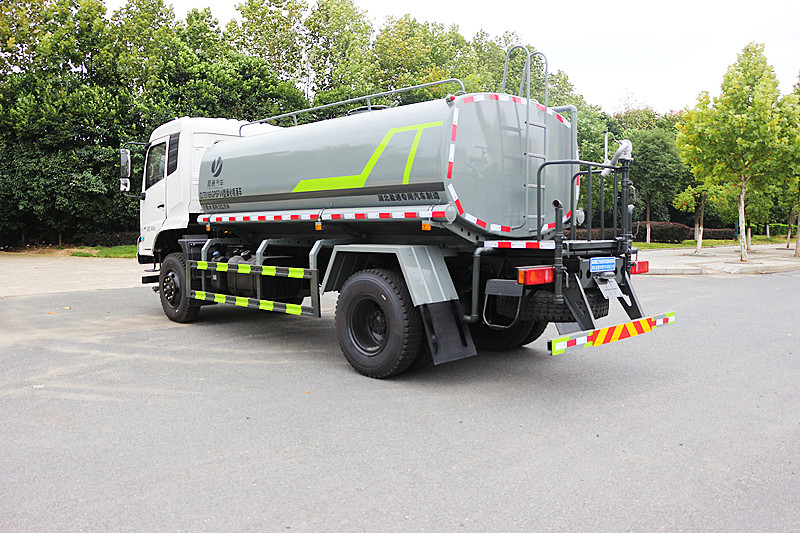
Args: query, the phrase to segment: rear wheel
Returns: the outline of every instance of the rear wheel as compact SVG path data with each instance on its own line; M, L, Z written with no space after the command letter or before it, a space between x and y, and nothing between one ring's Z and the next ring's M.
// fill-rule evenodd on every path
M533 322L531 329L526 338L522 341L521 346L529 344L539 338L544 332L546 328L548 323L541 321L542 322L536 321L538 322Z
M162 307L166 315L170 320L181 323L192 322L197 316L201 307L189 299L186 294L187 285L186 278L186 263L182 253L171 253L162 261L159 276L159 293Z
M536 322L519 318L511 327L504 329L493 329L481 321L470 326L470 330L475 346L481 349L493 351L504 351L516 348L527 343L526 340L531 334Z
M400 275L388 270L374 269L355 273L345 283L340 292L335 317L337 336L342 351L349 362L357 371L369 377L386 378L403 372L414 362L419 350L423 327L419 311L414 307L403 279Z

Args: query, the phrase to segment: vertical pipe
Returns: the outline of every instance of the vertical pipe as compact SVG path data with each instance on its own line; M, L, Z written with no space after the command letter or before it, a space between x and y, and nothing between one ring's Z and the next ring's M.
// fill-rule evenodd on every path
M587 226L587 240L590 241L592 240L592 200L593 178L593 173L592 168L593 167L589 166L587 177L587 212L586 216Z
M605 240L605 233L604 210L604 180L605 178L601 173L600 178L600 218L601 236L601 240Z
M613 227L614 237L620 236L620 232L618 226L618 210L620 207L620 201L618 189L618 183L617 174L615 170L614 174L613 191L614 195L613 214Z

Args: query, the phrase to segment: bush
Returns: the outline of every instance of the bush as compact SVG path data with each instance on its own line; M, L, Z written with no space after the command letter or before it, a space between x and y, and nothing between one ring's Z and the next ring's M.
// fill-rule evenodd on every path
M576 228L576 240L586 240L587 238L588 230L585 228ZM600 228L596 227L592 227L592 240L602 240L601 232ZM613 239L615 235L614 229L607 226L605 233L605 239ZM565 229L564 234L566 238L570 238L570 233L569 229Z
M703 233L703 239L727 240L731 240L735 239L735 230L732 228L723 228L719 229L709 228L704 228Z
M79 244L86 246L95 247L99 246L106 247L110 247L136 244L139 236L138 232L109 232L111 233L87 234L80 236L75 239Z
M783 235L787 235L789 226L786 224L774 223L770 225L770 235L776 236ZM797 226L792 224L792 230L793 234L797 234Z
M683 241L694 237L694 233L693 229L683 224L668 222L651 222L651 242L674 243L679 243ZM647 222L643 221L641 222L635 222L633 226L634 240L643 243L646 239Z

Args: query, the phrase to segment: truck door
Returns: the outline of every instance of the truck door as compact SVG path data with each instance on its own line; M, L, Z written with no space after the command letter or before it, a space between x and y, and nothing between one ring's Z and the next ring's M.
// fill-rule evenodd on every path
M145 194L140 206L140 234L142 238L139 251L140 255L152 255L155 236L161 228L166 218L166 200L165 173L167 149L167 137L152 142L147 152L146 157L142 188Z

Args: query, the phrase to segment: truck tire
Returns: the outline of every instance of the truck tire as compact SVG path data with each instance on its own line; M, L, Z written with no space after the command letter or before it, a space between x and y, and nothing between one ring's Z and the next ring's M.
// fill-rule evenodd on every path
M537 323L531 320L520 318L509 328L502 330L493 329L481 321L475 324L470 325L470 330L474 343L477 348L497 352L510 350L522 346L530 335Z
M355 273L347 280L340 291L335 314L336 330L339 344L349 363L361 374L375 378L385 378L399 374L408 369L418 354L423 328L419 310L414 307L403 277L391 271L380 269L371 269Z
M543 333L547 327L548 323L543 321L537 321L533 322L531 330L521 344L523 346L529 344L539 338Z
M193 321L199 313L200 306L190 300L185 293L187 284L186 279L186 263L182 253L171 253L162 261L159 276L159 294L163 310L167 317L174 322L185 323Z

